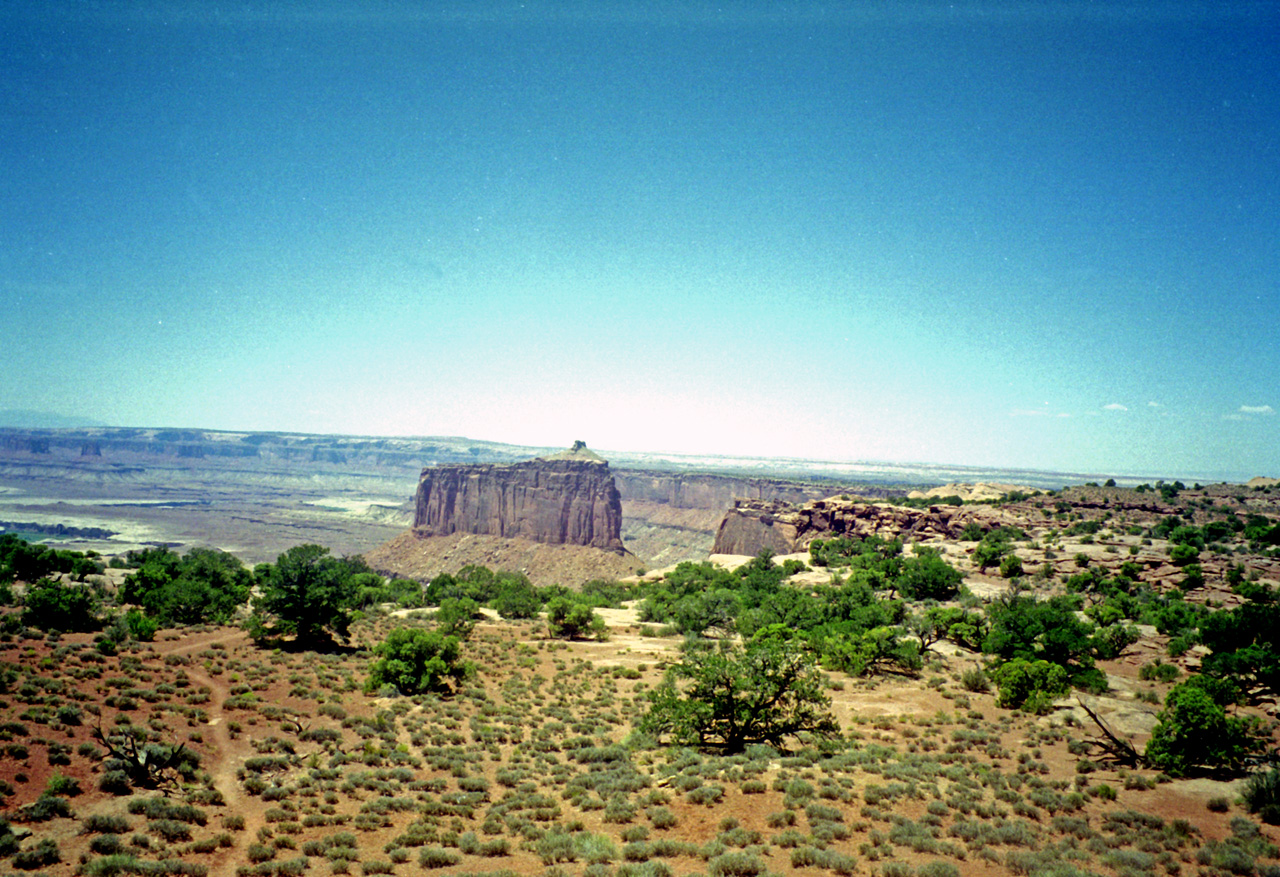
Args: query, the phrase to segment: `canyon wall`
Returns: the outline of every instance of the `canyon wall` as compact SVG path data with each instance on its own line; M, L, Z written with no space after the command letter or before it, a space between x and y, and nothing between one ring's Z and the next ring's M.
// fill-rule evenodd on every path
M508 465L481 464L440 466L423 469L416 494L414 530L420 536L444 536L460 533L525 539L546 544L590 546L623 554L621 498L607 463L582 449L551 457Z
M969 523L977 523L984 531L1001 524L1003 515L998 508L987 506L961 507L942 505L922 509L829 499L799 505L765 501L739 501L721 520L712 549L715 554L753 555L766 548L780 554L804 551L814 538L879 535L884 537L922 540L934 537L958 539Z

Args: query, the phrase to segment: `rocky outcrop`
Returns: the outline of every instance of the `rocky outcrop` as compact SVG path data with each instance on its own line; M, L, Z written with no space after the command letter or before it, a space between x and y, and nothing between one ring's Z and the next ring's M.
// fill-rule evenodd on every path
M545 544L590 546L623 554L625 550L620 535L622 517L620 496L607 463L578 444L574 449L554 456L510 465L477 464L430 467L422 471L416 495L414 529L419 536L444 536L460 533L524 539Z
M938 537L957 539L969 524L976 523L984 530L1001 525L1001 511L990 507L959 507L943 505L920 509L842 500L825 499L798 505L777 502L741 501L726 513L720 524L712 551L716 554L754 555L765 548L781 554L804 551L814 538L879 535L886 538L923 539Z
M866 495L877 488L867 485L856 488L832 481L806 482L764 477L752 477L706 473L665 472L621 469L615 475L623 502L646 502L663 504L673 508L723 510L730 508L736 500L776 500L794 503L801 503L843 493Z

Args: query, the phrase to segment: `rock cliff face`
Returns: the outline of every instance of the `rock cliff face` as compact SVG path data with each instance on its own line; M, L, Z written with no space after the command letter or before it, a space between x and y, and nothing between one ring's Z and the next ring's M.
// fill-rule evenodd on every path
M951 539L958 538L968 524L976 523L985 530L1002 524L1000 510L989 507L957 507L944 505L921 509L829 499L798 505L778 502L740 501L726 513L719 526L712 552L718 554L755 555L764 547L781 554L803 551L814 538L875 535L922 539L938 536Z
M454 465L423 469L416 495L414 529L420 536L442 536L461 533L525 539L539 543L590 546L623 554L625 550L620 535L622 517L620 496L607 463L581 446L570 452L511 465Z

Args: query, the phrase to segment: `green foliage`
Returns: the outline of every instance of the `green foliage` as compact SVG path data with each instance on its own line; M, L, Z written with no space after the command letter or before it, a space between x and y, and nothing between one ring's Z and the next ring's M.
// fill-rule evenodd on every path
M997 529L987 533L973 551L971 558L975 565L982 571L999 564L1005 556L1011 553L1013 549L1008 532L1002 529Z
M979 652L988 631L988 624L986 616L979 612L956 607L931 607L926 613L938 634L942 637L964 647Z
M711 632L721 636L730 635L734 631L736 618L740 611L740 604L734 592L728 589L723 588L710 591L706 591L690 594L679 599L672 608L673 621L680 633L701 636Z
M1255 719L1231 717L1206 688L1189 680L1171 689L1145 751L1146 758L1155 767L1173 776L1182 776L1196 768L1238 770L1248 757L1263 751L1266 741Z
M866 630L841 632L830 628L818 642L823 666L859 677L890 668L909 672L917 672L923 665L919 644L903 638L900 627L880 626Z
M1139 678L1146 681L1170 682L1182 675L1180 669L1174 664L1163 663L1159 659L1155 661L1144 665L1139 669Z
M1280 600L1273 588L1255 587L1248 590L1247 602L1233 609L1198 614L1199 627L1198 638L1212 652L1202 661L1202 671L1209 676L1235 680L1252 693L1280 693L1280 650L1276 641L1280 633Z
M369 571L359 559L330 557L327 548L312 544L295 547L280 555L276 563L265 571L265 580L261 582L261 595L254 603L254 613L249 626L255 638L293 634L301 644L320 645L336 636L343 639L347 637L358 589L354 575Z
M53 579L42 579L29 586L24 599L23 623L27 626L45 630L84 632L97 630L103 625L100 618L101 602L97 594L87 586L66 584Z
M147 617L145 613L137 609L130 609L122 616L121 621L127 631L130 638L139 642L148 642L152 641L159 627L159 622L155 619Z
M523 619L536 617L542 606L542 600L536 588L522 576L517 579L505 580L499 583L498 589L490 604L504 619Z
M103 564L87 554L75 550L56 549L46 545L31 543L12 533L0 533L0 583L7 584L14 581L33 583L43 578L58 575L71 574L77 581L83 581L89 575L101 574L104 570Z
M632 599L635 595L633 587L616 581L610 580L595 579L584 583L578 592L580 601L597 608L621 608L624 601Z
M247 600L253 583L253 574L231 554L210 548L191 548L183 558L165 547L130 553L131 560L137 564L137 570L125 579L120 595L122 601L140 606L163 626L175 626L205 623L228 623Z
M1105 660L1112 660L1119 657L1129 646L1138 642L1141 637L1140 633L1136 627L1132 625L1115 623L1099 628L1093 636L1093 647L1095 655L1099 658Z
M1084 667L1091 665L1094 646L1092 625L1082 621L1076 615L1077 599L1063 595L1042 601L1020 596L992 604L988 609L990 630L983 642L983 651L997 655L1003 659L1043 660L1063 666L1074 664Z
M1265 823L1275 825L1280 824L1280 768L1272 767L1252 773L1245 785L1242 796L1250 813L1256 813Z
M1000 573L1003 578L1010 579L1021 577L1024 574L1022 560L1015 554L1010 553L1003 558L1000 563Z
M796 645L771 628L741 647L728 644L687 650L679 663L669 670L662 684L648 694L650 707L638 724L638 730L670 743L736 753L755 743L779 745L786 739L802 733L833 735L838 731L819 674Z
M603 619L599 617L591 606L574 601L566 597L557 597L548 602L546 607L548 630L552 636L569 639L588 637L600 639L607 639L607 628Z
M900 574L896 580L896 587L901 594L909 599L920 600L947 600L958 594L963 575L940 556L937 550L917 545L913 556L902 561Z
M809 544L810 564L816 567L839 567L853 565L865 565L865 559L870 557L885 558L897 557L902 552L902 540L887 541L880 537L872 535L864 538L853 536L841 536L828 539L815 539Z
M990 675L998 689L998 706L1035 713L1048 712L1054 700L1063 696L1070 690L1069 677L1066 669L1057 664L1042 660L1031 661L1016 657L991 670Z
M468 667L460 660L460 642L457 637L444 635L440 632L406 628L396 628L374 650L377 659L372 666L365 687L366 691L375 692L388 684L407 694L446 690L467 677Z
M477 620L480 616L479 606L475 601L468 598L444 598L434 616L441 634L465 639L469 638Z

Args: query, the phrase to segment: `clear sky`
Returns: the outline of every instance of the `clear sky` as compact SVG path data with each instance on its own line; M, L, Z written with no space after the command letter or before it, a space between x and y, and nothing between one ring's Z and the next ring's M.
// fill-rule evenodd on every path
M553 446L584 438L592 448L1018 466L1102 473L1242 477L1280 474L1280 11L1275 3L1101 2L599 2L263 0L81 3L2 0L0 21L0 408L47 410L122 425L467 437Z

